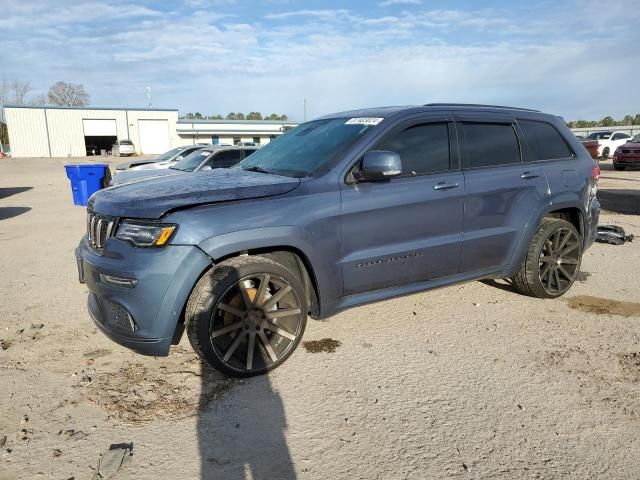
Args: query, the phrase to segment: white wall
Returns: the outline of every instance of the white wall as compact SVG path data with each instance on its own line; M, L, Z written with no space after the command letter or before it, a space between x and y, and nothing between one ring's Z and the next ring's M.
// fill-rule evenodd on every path
M176 125L178 118L177 111L100 109L27 108L12 107L4 107L9 133L12 157L52 157L85 156L86 152L82 119L113 119L116 123L118 140L127 139L132 140L138 154L140 150L140 142L138 128L138 119L168 120L169 132L169 149L182 144L176 132ZM47 140L47 124L49 135L49 142ZM49 154L49 143L51 149Z

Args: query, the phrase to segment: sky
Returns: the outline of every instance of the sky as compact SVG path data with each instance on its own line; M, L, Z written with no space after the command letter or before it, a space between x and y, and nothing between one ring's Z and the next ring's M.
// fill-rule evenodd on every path
M589 119L640 113L640 63L636 58L640 37L640 10L637 0L522 1L428 0L176 0L170 1L132 0L113 2L98 0L0 0L0 79L30 81L33 95L46 94L50 85L58 80L85 85L94 106L147 106L146 87L150 86L153 106L207 114L255 111L284 114L297 121L303 120L303 99L307 99L308 118L352 108L443 102L486 103L534 108L563 116L566 120Z

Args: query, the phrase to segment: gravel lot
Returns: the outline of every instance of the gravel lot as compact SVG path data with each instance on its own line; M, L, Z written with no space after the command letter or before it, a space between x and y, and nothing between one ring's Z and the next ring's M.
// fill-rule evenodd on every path
M561 478L640 478L640 304L619 302L640 302L640 242L617 246L595 244L585 255L579 280L564 298L549 302L516 295L505 282L474 282L366 306L337 315L326 322L309 322L306 341L327 340L302 346L286 364L268 376L244 381L228 380L201 366L186 340L167 358L143 358L111 342L94 328L86 310L86 288L78 283L73 251L85 228L85 209L73 206L63 166L67 159L0 159L0 479L92 479L100 457L112 444L133 443L133 454L116 479L292 479ZM602 221L618 224L640 235L640 172L615 172L607 162L600 187L608 209L636 215L603 212Z

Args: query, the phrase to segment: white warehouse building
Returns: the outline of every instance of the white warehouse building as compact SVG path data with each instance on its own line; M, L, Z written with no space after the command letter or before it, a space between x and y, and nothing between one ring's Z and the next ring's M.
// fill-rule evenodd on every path
M116 141L131 140L137 154L158 154L178 146L200 143L215 144L228 144L249 143L264 144L296 125L290 122L266 121L190 120L178 119L178 109L165 109L62 107L4 106L4 116L9 135L9 146L12 157L72 157L83 156L93 153L108 154Z

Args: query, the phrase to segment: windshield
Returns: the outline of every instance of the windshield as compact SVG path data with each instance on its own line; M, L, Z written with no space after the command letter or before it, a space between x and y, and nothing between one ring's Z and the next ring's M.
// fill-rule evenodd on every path
M183 150L185 149L183 148L175 148L173 149L168 151L162 154L156 158L156 161L161 161L168 160Z
M190 172L195 170L212 152L208 150L196 150L181 160L180 160L170 167L172 169Z
M591 140L606 139L610 138L612 134L612 132L594 132L590 134L585 138Z
M286 176L299 177L304 177L312 174L326 164L335 156L349 148L367 131L383 119L351 119L339 118L318 120L302 124L269 143L240 163L240 167L245 170L254 170Z
M638 134L630 140L629 141L629 142L636 143L640 143L640 134Z

